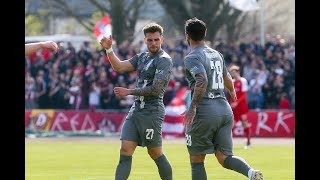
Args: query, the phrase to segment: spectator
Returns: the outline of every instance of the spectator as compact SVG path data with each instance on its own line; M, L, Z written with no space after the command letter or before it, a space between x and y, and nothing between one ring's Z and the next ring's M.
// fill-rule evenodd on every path
M34 78L31 76L30 75L29 71L26 75L25 80L25 109L32 109L37 108L37 104L35 100L36 88L36 86Z
M81 85L80 78L76 78L78 77L76 76L72 79L71 84L71 85L69 89L69 102L71 109L79 110L82 101L81 90ZM79 72L75 71L76 72L78 73Z
M37 103L40 109L45 109L49 106L48 105L49 100L48 102L47 89L47 84L44 80L42 75L38 75L36 78L36 88L35 97L37 101Z
M91 87L89 94L89 108L91 112L95 111L95 110L100 108L100 94L101 90L100 89L97 85L96 82L92 82Z
M74 79L78 79L81 93L79 109L89 109L89 94L92 82L96 82L96 86L100 88L100 108L105 109L118 109L125 108L121 99L115 98L112 91L113 85L121 84L128 87L130 85L135 83L137 76L136 72L128 73L118 73L113 71L104 50L98 50L91 48L90 42L84 42L80 50L76 51L71 42L66 45L59 43L59 51L54 54L54 49L43 51L41 48L25 57L26 83L25 95L26 97L26 107L49 108L68 109L72 108L69 103L71 95L73 96L69 90L74 86ZM240 65L240 73L250 82L254 77L254 73L259 69L258 81L261 86L261 91L251 91L253 96L248 93L252 98L258 98L262 94L264 101L262 107L258 106L263 109L279 109L281 94L285 92L290 103L290 108L294 110L295 96L295 48L294 41L282 41L277 38L266 39L266 43L264 48L257 44L257 38L251 36L247 37L242 37L240 41L227 42L222 38L218 37L216 40L207 43L222 52L225 58L227 67L231 64ZM171 54L173 58L174 68L173 75L170 80L168 89L164 97L164 103L167 104L173 99L174 95L173 89L178 81L180 84L181 88L187 86L184 74L180 67L183 65L183 60L190 50L183 37L178 37L174 40L168 38L162 48ZM125 59L140 51L145 51L146 46L142 41L136 45L132 45L125 41L119 45L115 45L114 50L120 56L126 56L119 59ZM32 82L32 77L34 82L34 95L32 95ZM30 101L33 96L34 105L30 105ZM256 108L253 101L249 107ZM57 73L59 77L57 81ZM260 92L260 94L254 94Z
M281 110L289 110L290 108L290 102L287 97L287 95L285 92L281 94L280 100L278 108Z

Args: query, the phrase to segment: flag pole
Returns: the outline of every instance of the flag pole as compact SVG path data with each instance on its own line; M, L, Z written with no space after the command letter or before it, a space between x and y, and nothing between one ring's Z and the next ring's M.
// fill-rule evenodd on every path
M260 9L259 7L260 15L260 43L263 48L264 48L265 44L265 31L264 27L265 29L264 24L264 0L259 0L261 1L260 4Z

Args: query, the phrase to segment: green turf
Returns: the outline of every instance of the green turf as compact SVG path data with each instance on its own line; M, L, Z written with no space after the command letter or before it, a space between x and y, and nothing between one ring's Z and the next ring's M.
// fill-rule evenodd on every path
M25 142L25 180L110 180L114 179L114 173L118 162L119 154L119 142L104 142L85 142L81 141L75 142L39 141ZM234 154L243 157L252 167L262 170L266 180L295 180L295 156L294 145L256 145L251 149L245 151L241 145L235 145ZM173 180L191 180L191 175L189 161L187 151L184 144L171 144L164 142L163 147L166 155L171 163L173 170ZM135 180L139 179L148 180L160 180L156 165L149 157L145 148L137 147L133 160L132 168L129 180ZM220 179L229 180L247 180L248 178L233 171L222 168L213 155L208 155L205 162L208 179L216 180Z

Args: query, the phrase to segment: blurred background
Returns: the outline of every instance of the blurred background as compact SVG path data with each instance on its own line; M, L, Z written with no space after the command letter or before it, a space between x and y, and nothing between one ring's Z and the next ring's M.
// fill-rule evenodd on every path
M203 20L207 25L207 45L221 52L224 56L227 65L236 64L240 66L242 76L247 79L249 86L247 98L253 121L257 123L266 112L267 118L276 117L268 122L271 127L276 125L280 116L284 122L283 112L290 112L293 124L289 125L290 133L285 127L282 134L266 131L266 136L294 136L295 82L295 0L260 0L256 1L244 0L247 4L243 4L233 0L147 0L25 0L25 43L50 40L58 41L60 48L56 55L50 50L43 49L25 58L25 95L26 129L32 125L34 129L58 131L75 130L118 132L123 119L133 102L133 97L129 96L121 98L115 97L113 90L114 85L131 88L135 87L136 73L118 73L113 71L104 50L99 45L99 39L104 35L112 34L114 41L113 49L121 60L129 59L136 54L147 50L143 40L142 27L150 22L156 22L164 27L164 41L162 48L170 54L173 59L174 65L173 72L163 101L168 107L173 106L172 101L175 97L188 104L188 96L187 83L184 76L182 63L185 56L190 50L184 38L184 21L195 16ZM76 124L68 123L76 114L80 120ZM182 130L173 131L168 132L181 134ZM59 113L64 115L65 119L61 120ZM98 119L94 113L101 113ZM262 135L256 132L254 136ZM269 112L278 114L275 116Z

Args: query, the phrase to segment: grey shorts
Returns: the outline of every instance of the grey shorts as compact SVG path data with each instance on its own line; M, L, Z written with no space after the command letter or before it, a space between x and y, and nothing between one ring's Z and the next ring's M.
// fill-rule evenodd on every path
M193 123L187 127L186 132L186 142L188 151L190 155L201 154L212 154L217 149L226 155L233 155L233 143L232 136L233 118L233 114L221 115L216 115L210 111L210 106L203 107L199 106L197 110L196 116Z
M120 140L125 140L137 142L139 146L146 147L144 146L151 147L155 147L162 146L162 124L164 119L165 113L164 107L158 106L151 109L139 109L131 108L123 124L121 131Z

